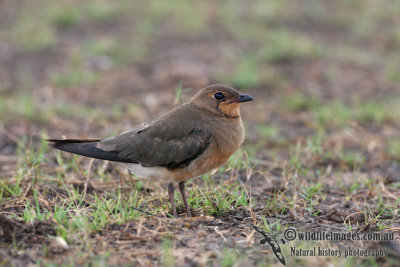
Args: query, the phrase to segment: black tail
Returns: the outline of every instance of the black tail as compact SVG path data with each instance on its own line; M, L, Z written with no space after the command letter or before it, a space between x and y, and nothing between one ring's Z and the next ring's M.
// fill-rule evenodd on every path
M119 151L105 151L97 147L97 143L102 140L92 139L83 140L77 139L63 139L59 140L55 139L49 139L46 141L51 142L49 145L56 149L68 152L75 154L93 158L112 161L134 163L130 160L119 157Z

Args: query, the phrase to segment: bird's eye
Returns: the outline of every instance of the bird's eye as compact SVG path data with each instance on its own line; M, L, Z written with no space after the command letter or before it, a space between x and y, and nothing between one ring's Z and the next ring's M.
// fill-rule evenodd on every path
M219 100L223 100L225 97L223 93L219 92L215 93L213 97L215 98L213 99Z

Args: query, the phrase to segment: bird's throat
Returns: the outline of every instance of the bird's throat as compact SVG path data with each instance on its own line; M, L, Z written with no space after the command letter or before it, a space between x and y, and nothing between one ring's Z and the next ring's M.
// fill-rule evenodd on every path
M239 112L240 104L238 103L222 102L218 104L217 109L226 116L232 118L239 118L240 114Z

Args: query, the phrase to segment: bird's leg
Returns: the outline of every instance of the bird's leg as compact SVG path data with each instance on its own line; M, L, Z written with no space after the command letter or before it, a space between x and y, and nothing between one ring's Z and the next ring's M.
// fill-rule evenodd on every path
M183 181L178 184L179 185L179 189L182 196L183 201L185 206L187 217L192 217L191 214L190 207L189 207L185 193L185 183Z
M171 205L172 209L173 216L176 218L178 217L177 214L175 203L174 196L174 188L173 183L169 183L168 188L168 192Z

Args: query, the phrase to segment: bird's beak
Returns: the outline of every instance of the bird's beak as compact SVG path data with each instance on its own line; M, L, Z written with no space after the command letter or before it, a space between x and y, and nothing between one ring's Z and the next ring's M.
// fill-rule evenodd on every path
M253 101L253 99L250 95L244 94L242 94L238 97L240 98L235 99L233 102L241 103L242 102Z

